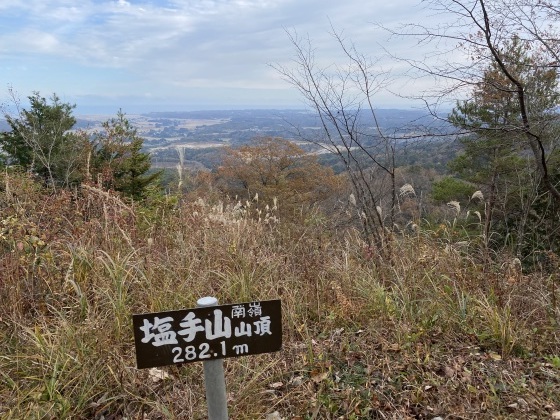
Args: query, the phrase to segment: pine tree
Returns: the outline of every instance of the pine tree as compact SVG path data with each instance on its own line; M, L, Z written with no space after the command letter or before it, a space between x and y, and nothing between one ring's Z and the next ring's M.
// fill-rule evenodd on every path
M147 174L151 166L150 154L142 152L143 139L138 136L137 129L132 126L123 112L119 110L116 117L103 123L103 131L96 133L92 142L92 155L90 172L94 180L107 189L112 189L132 198L139 200L145 197L150 186L154 185L162 172Z
M472 183L485 193L485 218L484 235L487 242L495 228L493 224L499 222L499 230L507 237L517 236L517 249L526 229L525 223L532 199L538 192L536 185L539 181L528 157L531 153L523 126L516 89L511 80L504 75L496 62L491 62L482 79L473 89L471 98L458 104L450 116L450 122L472 134L461 138L463 153L450 163L450 168L461 178ZM550 131L556 124L555 108L560 102L558 90L558 76L554 69L539 68L527 45L515 36L500 53L515 79L523 83L525 104L530 114L533 133L541 139L544 145L552 150L557 139Z

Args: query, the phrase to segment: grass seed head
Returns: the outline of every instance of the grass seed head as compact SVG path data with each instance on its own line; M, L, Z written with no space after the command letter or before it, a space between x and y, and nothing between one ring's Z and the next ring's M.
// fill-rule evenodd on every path
M461 209L460 203L457 201L451 201L447 203L447 206L450 207L455 210L457 215L460 213Z

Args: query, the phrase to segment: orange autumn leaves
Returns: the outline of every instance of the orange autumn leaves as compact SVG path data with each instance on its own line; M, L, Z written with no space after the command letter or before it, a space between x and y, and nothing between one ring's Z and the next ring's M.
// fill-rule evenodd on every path
M304 209L319 205L324 205L340 191L341 180L336 176L331 168L321 165L317 160L317 156L309 153L293 142L279 138L267 137L254 140L251 144L235 148L227 148L224 153L222 162L217 172L218 184L221 190L243 202L250 200L258 202L263 206L268 205L272 207L277 202L279 212L284 216L290 217Z

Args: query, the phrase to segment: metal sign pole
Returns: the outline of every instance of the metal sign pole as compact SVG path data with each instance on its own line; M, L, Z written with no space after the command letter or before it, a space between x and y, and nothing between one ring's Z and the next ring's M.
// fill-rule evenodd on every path
M208 415L209 420L228 420L226 389L223 362L223 358L245 356L280 351L282 344L282 326L281 303L280 299L220 305L215 297L203 297L197 301L197 308L142 314L136 314L132 316L135 343L137 367L140 369L195 362L203 362Z
M225 378L223 366L223 359L217 359L213 360L208 360L203 362L204 373L206 394L208 409L208 416L209 420L228 420L227 400L226 393ZM211 307L218 305L218 300L214 297L202 297L197 302L197 307Z

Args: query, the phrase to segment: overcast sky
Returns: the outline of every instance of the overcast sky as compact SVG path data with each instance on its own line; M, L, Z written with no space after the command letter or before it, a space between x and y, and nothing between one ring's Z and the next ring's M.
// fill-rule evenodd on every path
M56 92L64 101L78 104L77 113L112 113L121 108L128 113L162 110L260 108L303 108L303 101L295 90L285 82L269 64L289 65L294 53L285 30L309 36L317 50L317 57L324 63L335 63L340 59L335 42L329 34L331 24L354 42L362 53L376 57L383 54L380 44L403 56L413 54L415 47L412 41L387 41L388 35L375 26L374 21L388 26L424 20L417 0L0 0L0 98L4 103L9 85L23 98L38 90L44 97ZM379 97L379 107L408 107L407 103L384 94ZM392 68L393 64L385 62L385 66Z

